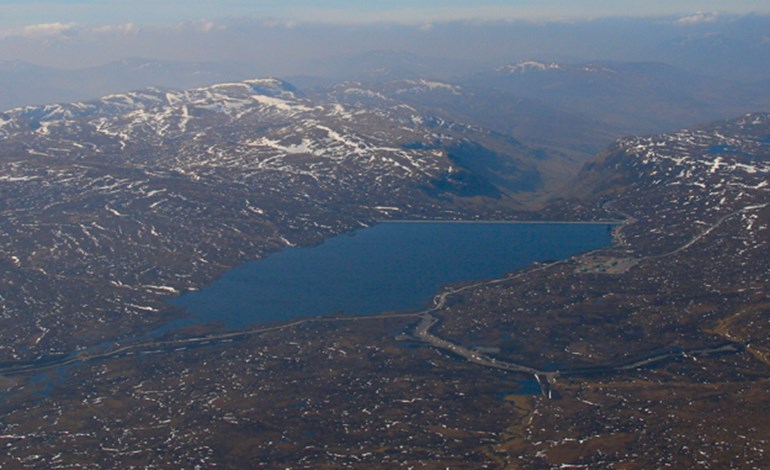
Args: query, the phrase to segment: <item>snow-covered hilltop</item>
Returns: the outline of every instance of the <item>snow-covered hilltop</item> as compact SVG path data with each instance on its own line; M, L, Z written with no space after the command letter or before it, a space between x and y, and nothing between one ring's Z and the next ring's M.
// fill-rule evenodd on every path
M534 74L546 72L560 72L565 75L570 73L595 74L613 74L617 72L610 66L602 64L562 64L555 62L544 62L529 60L514 63L499 67L495 70L498 74L511 76L520 75Z
M541 72L551 70L558 70L562 68L560 64L552 62L546 63L531 60L529 61L523 61L496 68L497 72L513 74L532 72Z
M708 127L652 136L624 138L596 161L588 165L580 177L581 182L576 192L606 201L612 200L611 208L621 210L639 221L627 228L628 242L643 253L658 254L699 236L708 244L708 235L716 236L719 230L730 230L731 253L737 265L741 262L739 257L766 254L770 237L770 114L755 113Z

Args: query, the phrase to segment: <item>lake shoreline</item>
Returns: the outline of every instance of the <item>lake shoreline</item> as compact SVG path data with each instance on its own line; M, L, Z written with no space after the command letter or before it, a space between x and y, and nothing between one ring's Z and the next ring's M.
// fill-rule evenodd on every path
M508 224L531 225L620 225L626 221L620 220L579 221L542 221L520 220L465 220L443 219L401 219L389 220L385 219L376 221L377 224L393 223L404 224L426 223L449 224Z

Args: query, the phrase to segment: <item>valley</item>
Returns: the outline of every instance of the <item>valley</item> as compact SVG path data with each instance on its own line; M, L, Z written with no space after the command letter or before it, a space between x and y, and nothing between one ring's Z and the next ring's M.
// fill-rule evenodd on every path
M410 100L346 101L351 86L308 96L284 81L266 78L180 91L154 89L111 96L92 102L14 109L0 119L0 275L2 279L0 322L0 466L70 468L195 466L333 468L425 467L530 468L647 468L661 466L708 468L761 468L768 463L767 384L770 377L768 244L770 240L770 116L761 112L677 132L621 138L586 164L564 191L553 186L569 157L555 148L537 148L454 113L431 112ZM231 267L290 246L316 245L331 237L391 219L624 221L613 228L613 246L561 260L543 261L500 278L445 286L425 311L385 313L368 317L324 316L228 332L216 325L196 325L145 341L134 340L183 314L165 302L172 295L206 286ZM432 85L443 93L456 89Z

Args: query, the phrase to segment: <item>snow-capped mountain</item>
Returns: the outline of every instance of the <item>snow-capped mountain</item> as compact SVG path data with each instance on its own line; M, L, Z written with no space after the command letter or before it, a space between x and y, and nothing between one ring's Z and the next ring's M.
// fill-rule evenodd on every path
M612 207L630 215L639 222L628 227L629 241L644 253L660 252L716 230L717 225L730 225L732 250L729 254L737 259L751 252L758 256L767 249L770 235L770 114L752 113L737 119L702 128L684 130L674 133L621 139L612 148L586 167L579 176L573 193L594 199L613 200Z
M517 169L515 155L503 166L503 151L525 152L527 148L484 130L425 115L405 105L359 106L309 99L289 84L277 79L256 79L182 91L155 89L111 95L97 101L13 109L0 115L0 243L3 286L2 323L15 325L4 329L0 358L73 349L81 331L94 341L162 320L163 296L196 287L239 261L258 257L286 245L317 243L335 234L391 217L444 217L493 216L505 199L495 183L496 172ZM491 202L484 207L471 202L481 197ZM536 181L525 171L520 177Z

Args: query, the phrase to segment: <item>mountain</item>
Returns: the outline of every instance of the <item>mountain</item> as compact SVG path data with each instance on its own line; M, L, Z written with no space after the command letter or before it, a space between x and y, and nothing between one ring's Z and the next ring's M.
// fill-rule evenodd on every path
M731 249L715 258L736 266L745 263L752 265L752 255L768 242L767 225L761 221L770 202L768 180L770 173L770 114L754 113L741 118L701 128L687 129L671 134L621 139L615 146L587 165L578 177L579 183L573 186L574 193L590 199L614 200L612 207L627 213L637 221L626 229L630 236L639 240L636 245L641 252L648 253L670 249L686 241L708 235L704 228L712 227L716 233L729 230L731 241L721 240L718 244L731 244ZM734 271L723 268L718 285L726 286L745 278Z
M542 193L551 193L560 189L591 157L622 136L671 131L705 121L721 119L770 107L767 84L748 85L694 74L679 68L659 63L623 63L619 62L568 64L553 62L523 61L449 81L423 78L351 81L319 88L313 94L323 100L362 106L378 106L405 103L425 114L431 114L450 121L465 122L510 137L535 150L539 155L531 161L542 178Z
M423 79L406 79L382 82L346 82L325 88L315 94L322 100L363 107L393 105L400 103L406 104L423 114L435 116L443 120L468 123L476 127L489 130L521 147L529 147L529 156L526 160L537 173L541 182L538 188L540 193L553 191L578 171L583 162L599 143L611 142L613 134L602 129L589 118L578 114L556 109L539 102L503 91L481 87L460 85L451 82Z
M404 79L417 79L423 77L431 77L441 79L447 79L466 74L478 69L479 65L474 60L469 60L424 56L404 51L382 50L373 50L354 54L330 57L304 64L305 73L333 79L337 81L347 81L352 80L372 82L380 82Z
M21 61L0 61L0 85L6 92L0 95L0 110L7 110L15 107L53 103L63 103L95 99L107 94L154 87L165 87L177 89L200 87L223 82L245 80L266 72L263 65L252 62L220 61L216 62L188 62L132 57L95 66L75 69L66 69L37 65ZM438 75L448 77L469 73L477 68L475 63L420 56L408 53L385 51L371 51L349 56L332 57L305 63L299 70L301 74L291 80L303 87L351 79L386 80Z
M659 43L655 49L655 55L668 62L706 75L731 79L749 83L756 81L758 77L767 77L770 71L770 44L767 40L767 17L757 16L748 16L724 28L701 28L669 38Z
M22 106L72 102L80 100L91 100L107 94L142 89L150 86L180 88L188 88L235 80L242 80L254 76L257 71L254 65L231 62L179 62L137 58L129 58L93 67L71 70L40 66L18 61L0 62L0 84L6 92L0 98L0 111Z
M485 130L419 113L405 105L358 107L314 101L289 84L277 79L255 79L181 91L157 89L110 95L96 101L18 108L0 114L0 211L4 218L0 233L3 286L17 286L3 291L3 345L0 360L71 350L167 320L171 307L163 301L170 294L198 287L242 260L259 258L284 246L314 244L334 235L389 218L499 218L522 209L508 194L537 190L539 175L531 162L532 150L515 141Z
M111 467L142 466L313 467L447 466L549 468L764 468L768 466L767 384L770 377L770 282L767 252L770 236L770 114L760 113L669 133L621 138L594 159L539 216L563 220L600 220L615 237L611 247L562 260L537 264L499 279L448 287L436 295L435 308L416 314L402 313L361 318L332 318L195 338L180 336L75 352L70 356L38 357L116 337L116 330L142 332L154 319L169 318L160 308L162 294L207 282L227 265L290 242L309 243L399 210L396 215L482 215L473 200L508 217L495 195L466 197L450 193L438 177L454 166L446 147L458 145L451 135L469 127L420 115L403 105L358 107L314 101L279 80L258 80L182 92L151 91L105 99L120 102L121 109L100 102L73 106L84 111L79 119L69 109L18 110L3 117L2 203L2 351L8 363L0 364L1 466L100 465Z
M605 128L621 135L672 131L685 126L727 118L747 112L760 111L770 106L766 86L752 85L696 74L677 67L661 63L606 62L575 64L563 64L551 62L526 61L508 65L470 77L461 83L500 90L541 102L549 106L592 117L601 121Z
M555 190L577 171L584 162L618 138L627 135L672 131L681 127L764 109L770 105L770 88L766 82L745 83L695 74L680 67L653 62L564 63L548 61L525 61L488 69L471 61L461 62L420 56L404 52L374 51L355 55L322 60L303 68L305 75L294 77L315 99L367 104L355 88L384 96L392 101L412 106L425 114L490 130L512 138L548 156L535 163L546 191ZM0 97L0 109L33 104L62 103L92 99L107 94L148 87L190 88L228 81L244 80L258 72L259 64L237 63L190 63L134 58L81 70L62 70L9 61L0 67L0 83L7 92ZM443 84L450 87L426 87L424 83Z

